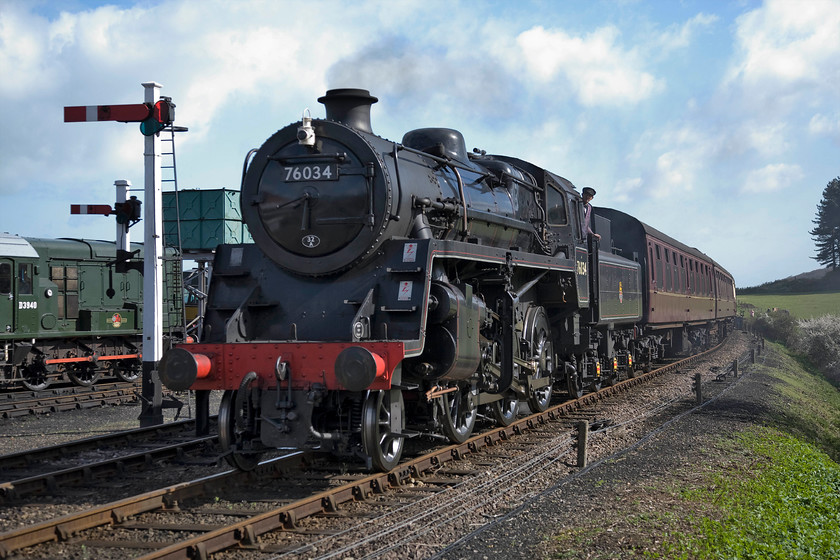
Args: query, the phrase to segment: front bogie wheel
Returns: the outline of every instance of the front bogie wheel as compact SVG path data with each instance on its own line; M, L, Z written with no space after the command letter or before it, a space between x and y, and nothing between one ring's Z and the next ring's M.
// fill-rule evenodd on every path
M230 465L236 468L247 471L252 470L258 465L262 457L262 452L244 452L246 445L260 442L254 441L258 438L256 434L258 419L255 408L252 404L250 385L256 378L256 374L252 372L247 374L240 386L239 390L226 390L223 395L219 407L218 419L219 431L219 440L222 451L226 453L225 458Z
M401 433L405 426L404 404L401 390L396 389L381 391L371 391L366 398L363 406L362 427L361 433L364 452L370 458L372 468L381 471L389 471L396 467L400 460L404 445L405 436Z

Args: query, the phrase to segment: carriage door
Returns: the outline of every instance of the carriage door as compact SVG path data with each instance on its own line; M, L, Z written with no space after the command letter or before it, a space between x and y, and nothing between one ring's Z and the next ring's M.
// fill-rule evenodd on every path
M0 259L0 331L6 333L15 331L14 313L13 284L13 261L6 259Z

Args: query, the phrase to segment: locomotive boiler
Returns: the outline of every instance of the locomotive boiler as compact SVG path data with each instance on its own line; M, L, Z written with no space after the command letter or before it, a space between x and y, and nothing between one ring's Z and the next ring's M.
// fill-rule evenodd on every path
M604 251L583 233L581 197L570 181L521 159L467 150L462 134L449 128L424 128L407 132L399 143L379 137L371 130L370 107L378 100L365 90L339 88L318 99L326 106L326 119L305 117L273 134L246 163L241 189L241 212L255 243L217 247L201 343L181 345L165 354L160 365L161 379L170 390L224 391L219 412L220 439L233 465L253 469L265 449L324 449L340 456L365 458L374 469L389 470L398 464L406 438L438 433L457 443L470 437L480 413L505 426L514 420L522 405L539 412L549 407L556 385L574 396L633 372L659 357L670 336L646 333L642 325L646 292L642 271L644 255L613 254L608 220L599 217Z

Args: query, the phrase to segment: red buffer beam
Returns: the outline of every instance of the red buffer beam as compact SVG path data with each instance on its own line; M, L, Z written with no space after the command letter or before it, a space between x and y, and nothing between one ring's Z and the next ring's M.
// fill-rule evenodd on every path
M64 122L84 122L107 121L134 122L142 122L150 116L151 108L145 104L127 104L123 105L82 106L64 107Z

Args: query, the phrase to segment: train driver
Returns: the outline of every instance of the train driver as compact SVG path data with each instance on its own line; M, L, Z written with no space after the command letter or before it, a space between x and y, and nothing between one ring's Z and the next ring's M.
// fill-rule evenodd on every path
M584 224L583 231L589 236L593 236L596 240L600 240L601 236L593 231L591 228L591 216L592 208L590 203L597 191L590 187L584 187L582 191L582 198L584 205Z

